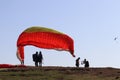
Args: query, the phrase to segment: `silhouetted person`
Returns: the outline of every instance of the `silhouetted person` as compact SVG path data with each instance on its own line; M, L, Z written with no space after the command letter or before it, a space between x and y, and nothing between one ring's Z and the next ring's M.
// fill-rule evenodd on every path
M79 56L76 60L76 65L75 63L76 67L79 67L79 62L80 58Z
M88 62L85 58L83 62L85 68L88 68L89 66L89 60Z
M35 66L38 67L38 52L37 52L34 54L33 54L32 58L33 56L33 61L35 62Z
M89 61L86 61L85 66L86 67L88 68L89 66Z
M38 55L38 58L39 66L42 66L42 62L43 58L41 50Z

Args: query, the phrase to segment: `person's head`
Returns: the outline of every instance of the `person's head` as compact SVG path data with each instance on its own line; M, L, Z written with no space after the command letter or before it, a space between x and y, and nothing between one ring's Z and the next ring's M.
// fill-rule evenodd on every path
M38 52L41 53L41 52L42 51Z
M42 52L41 51L38 53L42 55Z
M86 59L83 60L86 61Z
M38 54L38 51L36 51L36 54Z

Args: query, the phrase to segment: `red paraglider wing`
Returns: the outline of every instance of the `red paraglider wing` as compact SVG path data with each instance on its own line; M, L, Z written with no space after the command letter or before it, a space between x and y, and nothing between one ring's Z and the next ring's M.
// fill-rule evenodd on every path
M53 49L60 50L64 50L69 51L74 57L74 51L73 40L67 35L52 29L41 27L33 27L29 28L22 32L18 39L17 43L18 51L20 52L18 52L20 60L24 60L24 46L28 45L32 45L40 48Z

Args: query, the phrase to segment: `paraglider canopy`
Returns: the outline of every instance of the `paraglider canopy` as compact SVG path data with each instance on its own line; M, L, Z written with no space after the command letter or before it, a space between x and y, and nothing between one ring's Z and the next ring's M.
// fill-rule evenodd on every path
M69 51L73 57L75 57L74 52L74 43L72 38L65 34L56 30L48 28L35 26L33 27L28 28L21 33L18 38L17 43L17 56L19 60L20 60L23 65L24 63L24 46L28 45L32 45L40 48L50 49L61 50Z

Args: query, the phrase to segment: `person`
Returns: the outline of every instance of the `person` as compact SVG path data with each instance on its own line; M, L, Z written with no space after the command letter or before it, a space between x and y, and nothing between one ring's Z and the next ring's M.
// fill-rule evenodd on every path
M79 67L79 62L80 58L79 56L76 60L76 65L75 63L76 67Z
M89 61L86 61L85 66L85 68L88 68L89 66Z
M38 67L38 53L37 50L35 54L33 54L32 58L33 56L33 61L35 62L35 66Z
M88 68L89 66L89 61L85 59L84 59L83 63L85 68Z
M42 66L42 62L43 58L42 53L40 50L38 57L38 60L39 66Z

